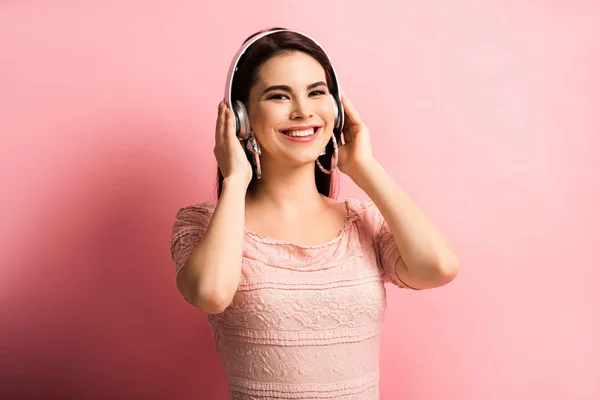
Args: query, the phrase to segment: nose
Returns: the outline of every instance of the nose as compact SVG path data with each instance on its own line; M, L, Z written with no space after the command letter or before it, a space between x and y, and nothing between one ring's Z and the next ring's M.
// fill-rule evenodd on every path
M313 116L313 112L304 100L297 100L293 102L292 109L290 114L290 118L294 120L302 120L307 119Z

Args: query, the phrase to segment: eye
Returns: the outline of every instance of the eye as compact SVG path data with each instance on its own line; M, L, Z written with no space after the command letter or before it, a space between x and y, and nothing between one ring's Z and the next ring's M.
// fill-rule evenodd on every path
M287 98L287 95L286 95L282 93L276 93L272 95L267 99L272 100L283 100Z
M311 92L310 91L310 96L311 96L315 97L314 96L324 95L327 93L323 90L315 90Z

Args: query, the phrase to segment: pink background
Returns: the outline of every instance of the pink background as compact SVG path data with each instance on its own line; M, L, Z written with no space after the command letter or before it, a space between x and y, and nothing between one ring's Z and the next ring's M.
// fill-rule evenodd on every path
M96 2L68 1L0 1L0 236L0 397L31 399L226 399L225 382L204 315L188 306L175 290L174 270L169 253L171 223L178 208L213 196L216 164L212 153L216 112L230 60L245 37L263 27L284 26L314 35L330 52L345 90L371 129L375 155L402 187L428 212L455 244L463 270L451 286L417 294L388 287L389 305L383 337L381 399L512 399L600 399L600 24L600 3L593 1L452 1L388 2L308 1L228 2L124 0ZM349 179L343 178L340 197L366 197Z

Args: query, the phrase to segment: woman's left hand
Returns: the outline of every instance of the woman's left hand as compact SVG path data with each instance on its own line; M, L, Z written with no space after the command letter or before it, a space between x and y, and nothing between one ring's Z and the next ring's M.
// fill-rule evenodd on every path
M362 121L358 113L350 101L342 90L341 95L342 104L345 111L345 122L342 130L345 144L338 143L339 152L338 153L338 167L340 171L350 176L359 170L364 165L374 160L372 152L369 129L367 125Z

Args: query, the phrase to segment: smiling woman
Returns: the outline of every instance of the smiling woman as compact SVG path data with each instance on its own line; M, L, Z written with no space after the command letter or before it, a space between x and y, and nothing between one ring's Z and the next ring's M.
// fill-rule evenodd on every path
M330 60L318 44L301 33L284 30L261 32L240 49L230 69L224 103L220 103L215 135L215 153L219 169L218 201L186 206L176 214L171 245L179 292L191 305L207 313L228 384L231 400L294 398L351 398L361 400L379 400L379 357L380 335L386 303L384 283L389 282L400 288L421 289L437 287L452 281L457 272L457 260L444 237L372 157L368 129L347 97L341 93ZM331 180L339 167L373 199L336 201L332 194Z
M325 196L333 194L335 181L330 172L335 170L337 144L343 123L343 117L339 86L335 72L328 56L322 47L311 38L299 33L279 28L256 33L248 38L234 59L228 78L225 98L230 107L236 104L243 104L241 112L235 114L248 121L251 146L245 146L248 159L254 162L256 171L248 187L248 193L253 193L264 167L273 153L266 135L274 129L278 132L309 128L305 123L298 119L306 106L305 100L311 102L311 106L318 105L320 121L312 124L312 128L325 128L325 122L330 122L329 135L336 128L331 139L320 134L320 141L315 136L308 139L292 141L303 143L316 141L321 147L311 160L315 165L315 179L318 192ZM218 195L222 190L223 174L218 170ZM334 120L325 121L325 117L333 115ZM295 112L295 119L290 121L291 114ZM299 149L295 148L292 153L297 155ZM327 129L321 129L318 133L323 134ZM260 159L252 153L260 153ZM244 133L237 135L245 138ZM271 120L263 118L268 115ZM278 123L274 118L281 119ZM296 110L289 110L293 106Z
M252 131L262 148L261 160L267 169L275 164L274 159L286 159L288 164L296 165L314 162L330 140L335 140L332 135L335 120L333 104L336 100L330 95L323 68L315 59L305 53L296 51L284 53L272 57L260 67L255 84L252 88L246 103ZM304 144L291 147L290 142ZM285 85L271 83L287 81Z

